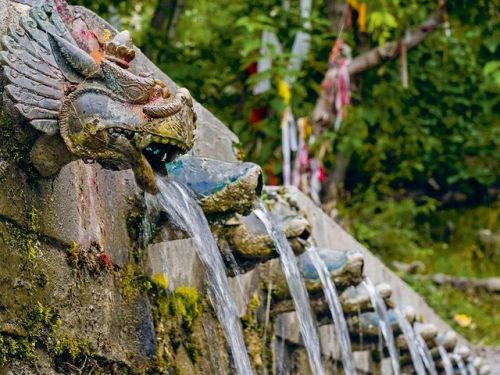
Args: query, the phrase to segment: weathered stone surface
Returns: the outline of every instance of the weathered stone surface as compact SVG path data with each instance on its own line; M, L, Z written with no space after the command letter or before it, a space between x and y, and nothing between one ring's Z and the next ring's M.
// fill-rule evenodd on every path
M112 172L104 169L95 164L86 164L81 161L75 161L65 166L53 181L43 179L40 183L39 204L41 218L40 229L43 234L56 239L69 245L74 242L86 249L95 244L104 252L110 255L112 260L116 265L123 266L128 260L132 249L132 245L127 229L127 218L134 209L135 201L135 196L139 191L135 183L131 171Z
M234 298L237 309L240 317L247 313L247 308L253 295L261 296L260 295L261 292L259 283L260 281L260 273L258 269L254 269L250 271L234 277L229 278L230 285L232 294Z
M192 286L203 292L205 286L205 271L200 259L199 259L193 239L182 239L168 242L161 242L150 245L147 249L147 257L146 274L151 277L159 273L167 272L169 277L170 285L173 288L181 286Z
M31 189L26 181L26 177L17 167L12 164L7 164L4 172L0 178L0 216L18 223L22 226L29 227L30 223L30 218L29 214L33 208L33 202L34 198Z
M79 271L69 266L66 252L37 238L34 234L27 233L13 224L0 221L0 264L9 266L0 267L1 292L0 307L0 333L24 337L30 333L24 329L33 317L29 314L38 306L49 309L59 317L59 322L55 329L54 338L62 335L78 342L86 341L94 356L103 357L110 361L129 365L137 369L150 362L155 354L156 343L153 322L148 300L140 295L125 297L121 290L120 278L115 278L112 272L101 271L98 275L90 276L84 271Z

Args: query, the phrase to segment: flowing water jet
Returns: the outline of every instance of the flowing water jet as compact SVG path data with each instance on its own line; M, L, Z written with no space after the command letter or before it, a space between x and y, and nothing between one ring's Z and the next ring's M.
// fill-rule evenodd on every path
M404 316L399 308L395 308L394 313L408 346L412 360L415 371L417 375L426 375L426 371L416 344L415 332L413 330L410 323Z
M187 187L175 181L157 178L157 182L160 192L156 195L147 194L146 201L149 207L156 203L161 206L171 218L173 223L189 233L195 242L198 255L206 268L209 281L209 298L216 312L219 321L223 328L226 339L229 345L238 375L249 375L253 373L244 341L236 306L230 291L229 283L221 254L210 230L207 220L198 204Z
M455 361L458 367L460 375L468 375L467 370L464 363L462 359L458 354L454 353L453 355L452 353L452 357Z
M418 332L415 332L416 341L417 347L419 351L424 364L428 371L430 375L438 375L434 360L425 340L422 337Z
M281 319L278 325L278 335L280 338L279 342L276 342L276 362L275 369L277 375L286 375L286 366L285 349L286 351L285 344L285 338L287 334L287 330L285 325Z
M365 278L363 283L369 294L372 305L379 318L379 322L380 328L388 349L394 374L399 375L401 374L399 360L399 355L395 343L394 337L385 303L379 295L371 279Z
M449 356L447 351L446 350L443 345L438 345L438 350L442 360L445 372L446 375L454 375L453 365L452 364Z
M472 363L469 363L467 366L468 371L470 375L478 375L478 373L476 369Z
M274 224L273 219L261 201L260 207L254 211L266 228L266 230L276 246L282 268L287 281L288 286L299 321L300 329L305 348L306 349L311 369L314 374L321 375L324 373L322 365L320 345L316 322L314 320L306 288L298 267L296 258L283 232Z
M337 290L334 284L330 278L327 266L314 247L312 247L307 250L311 260L318 274L323 287L323 291L326 299L335 325L336 335L339 346L344 372L347 375L355 374L354 365L353 366L351 343L348 328L339 298Z

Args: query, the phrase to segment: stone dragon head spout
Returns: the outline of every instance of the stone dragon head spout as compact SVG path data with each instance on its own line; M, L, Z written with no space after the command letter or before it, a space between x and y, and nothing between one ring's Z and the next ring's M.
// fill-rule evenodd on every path
M94 43L83 43L70 30L52 0L48 0L41 5L31 7L28 14L20 17L18 23L11 25L1 41L0 63L3 69L7 106L14 117L29 123L46 137L60 137L73 158L99 162L105 168L119 170L132 168L137 182L146 191L153 193L157 191L154 171L164 171L163 164L179 154L189 151L193 145L196 119L192 99L188 91L182 88L170 93L164 83L155 79L151 73L134 71L129 64L136 58L129 32L120 32L112 38L95 38ZM33 163L42 176L53 175L53 168L46 168L43 158L36 158L32 157Z

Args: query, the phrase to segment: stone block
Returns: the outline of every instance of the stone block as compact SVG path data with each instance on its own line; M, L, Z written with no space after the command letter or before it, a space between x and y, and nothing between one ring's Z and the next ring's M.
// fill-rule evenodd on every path
M44 179L40 181L41 189L39 205L43 219L40 223L40 229L43 234L68 245L74 242L85 249L94 245L109 255L114 264L122 267L128 260L133 247L127 231L127 218L133 207L135 194L139 191L135 183L131 170L117 172L102 169L98 164L86 164L79 160L66 165L54 180Z
M167 273L169 279L170 287L173 288L181 286L191 286L196 288L201 291L205 287L206 272L202 263L197 254L197 251L193 240L191 238L165 242L161 242L150 245L147 249L147 256L146 273L151 279L155 274L162 273Z

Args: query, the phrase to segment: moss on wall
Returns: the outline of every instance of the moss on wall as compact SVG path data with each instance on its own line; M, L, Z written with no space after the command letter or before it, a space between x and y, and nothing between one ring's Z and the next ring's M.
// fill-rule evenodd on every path
M200 297L197 290L191 287L180 287L171 292L160 286L154 284L150 291L151 300L153 301L154 314L158 343L157 352L158 366L163 371L174 370L178 367L175 358L175 354L181 345L187 351L189 358L193 363L197 362L201 352L199 339L194 335L195 326L200 324L200 318L203 312L204 307L204 303Z
M29 177L34 176L36 173L31 163L30 156L31 147L35 139L35 132L30 129L26 129L22 126L13 122L11 117L7 114L5 110L0 111L0 159L13 162L27 172Z

